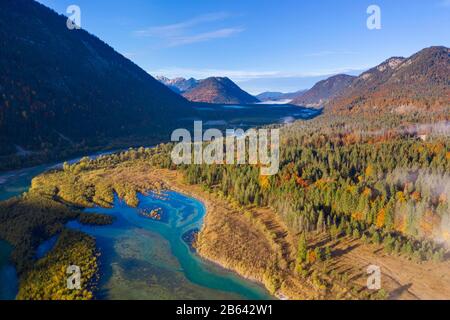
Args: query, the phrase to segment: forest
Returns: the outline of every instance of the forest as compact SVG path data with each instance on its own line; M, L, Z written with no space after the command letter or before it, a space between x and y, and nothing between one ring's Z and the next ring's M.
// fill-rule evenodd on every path
M450 238L450 217L448 200L450 196L450 142L448 138L448 122L439 115L429 114L429 121L437 125L416 125L417 118L391 117L355 121L329 116L309 122L302 122L283 128L281 147L281 167L278 175L270 177L260 177L258 167L217 165L211 166L190 165L183 167L188 182L194 184L202 183L208 188L237 201L242 205L270 206L275 209L292 231L298 234L314 232L327 232L331 239L346 235L374 243L383 243L387 252L405 256L416 261L429 260L443 261ZM441 129L446 128L447 136Z

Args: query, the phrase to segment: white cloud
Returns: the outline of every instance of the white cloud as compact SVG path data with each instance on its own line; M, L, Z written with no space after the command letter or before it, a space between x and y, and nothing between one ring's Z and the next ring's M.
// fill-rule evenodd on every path
M204 24L211 23L229 18L231 15L226 12L217 12L197 16L193 18L177 23L151 27L139 30L133 32L134 36L141 37L148 37L159 38L165 41L164 47L172 47L208 41L221 38L227 38L242 32L245 30L241 27L226 27L219 29L215 29L208 31L196 32L194 29Z
M328 56L347 55L354 55L358 54L358 52L348 51L319 51L321 52L317 52L306 54L305 53L304 57L322 57Z
M369 69L366 67L353 67L323 70L319 70L312 72L290 72L270 70L265 70L261 71L257 70L238 70L206 68L195 69L193 68L188 68L171 67L148 71L151 75L163 75L170 78L181 77L189 78L193 77L198 79L202 79L213 76L217 76L228 77L237 82L242 82L257 79L271 79L294 78L304 78L328 76L334 75L342 73L347 73Z
M231 15L225 12L218 12L216 13L211 13L198 16L188 20L177 23L159 26L150 27L145 29L137 30L133 33L137 36L148 37L157 37L170 38L175 36L179 36L185 33L189 29L198 25L205 23L217 21L225 19Z
M223 38L227 38L239 33L241 33L245 29L236 27L234 28L226 28L194 35L174 37L169 40L168 46L171 47L179 46L183 45L196 43L203 42L215 39Z
M181 77L189 78L192 77L199 79L207 78L213 76L219 76L233 78L234 80L245 79L263 78L270 77L278 73L279 72L273 71L260 71L238 70L215 69L213 68L203 68L199 69L189 68L170 67L161 69L150 71L151 74L160 75L164 75L170 78Z

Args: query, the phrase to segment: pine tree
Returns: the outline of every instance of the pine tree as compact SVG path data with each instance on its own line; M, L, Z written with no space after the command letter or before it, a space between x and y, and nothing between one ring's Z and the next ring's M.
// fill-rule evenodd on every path
M319 213L319 214L316 227L317 229L317 231L322 232L324 228L324 214L322 210Z
M332 256L331 249L328 245L325 249L325 258L326 260L330 260Z
M307 247L307 242L306 237L304 233L303 232L300 236L298 244L297 255L297 261L300 265L301 264L307 261L308 250Z
M379 234L378 232L374 232L374 234L373 234L371 239L372 243L377 244L377 245L381 243L381 239Z

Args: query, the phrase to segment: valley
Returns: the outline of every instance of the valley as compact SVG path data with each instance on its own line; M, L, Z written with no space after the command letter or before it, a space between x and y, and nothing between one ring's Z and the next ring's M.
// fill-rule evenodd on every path
M345 3L340 4L347 17L337 23L308 1L266 5L220 1L208 4L208 10L200 2L169 4L160 0L109 4L81 0L71 18L63 2L42 0L1 0L0 13L0 300L339 300L450 300L450 51L444 27L437 24L449 21L441 5L412 3L409 8L423 24L412 32L391 4L382 4L390 23L375 31L363 25L365 9ZM192 309L184 302L181 312L210 313L207 308ZM68 28L78 14L80 28ZM232 146L221 138L228 132Z

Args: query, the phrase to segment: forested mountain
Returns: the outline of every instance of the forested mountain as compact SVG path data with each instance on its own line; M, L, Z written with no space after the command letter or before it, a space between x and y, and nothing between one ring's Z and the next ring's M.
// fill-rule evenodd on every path
M249 104L259 102L259 100L243 90L227 77L210 77L199 82L198 85L187 91L182 95L190 101L198 102L202 102L220 104Z
M221 104L246 104L259 102L258 98L252 96L243 90L227 77L212 77L205 79L199 80L192 78L186 79L181 77L172 79L163 76L159 76L157 79L175 92L180 94L189 100L195 102L199 102Z
M184 98L174 93L132 62L125 58L101 40L83 30L69 30L66 26L67 19L35 1L23 0L1 0L0 8L0 155L15 153L18 146L31 151L52 150L56 148L91 145L114 138L120 138L132 136L166 136L175 125L177 120L174 115L181 118L192 115L194 110Z
M319 82L312 88L305 93L296 98L291 102L294 104L304 106L310 106L319 107L325 104L332 98L339 94L349 86L350 86L355 77L348 75L341 74L329 78L325 80Z
M439 46L424 49L408 58L394 57L387 60L378 66L363 73L338 97L329 103L329 107L336 111L357 110L374 110L387 111L392 108L400 108L400 111L406 107L427 108L438 108L450 105L450 48Z

